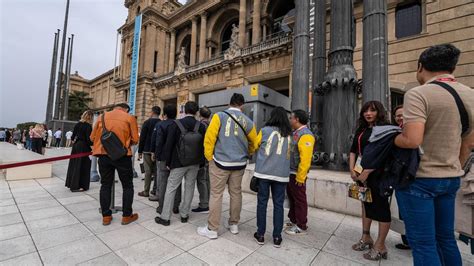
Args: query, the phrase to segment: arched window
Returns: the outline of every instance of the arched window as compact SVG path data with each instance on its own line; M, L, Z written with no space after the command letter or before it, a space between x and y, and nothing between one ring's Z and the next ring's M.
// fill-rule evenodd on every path
M268 8L268 14L270 14L272 22L271 33L286 32L290 32L291 29L286 20L286 19L290 17L295 16L295 6L294 1L286 0L274 0L269 3Z
M136 15L138 16L139 15L141 10L140 6L138 6L137 9Z
M230 44L232 33L233 25L238 26L238 24L239 22L237 18L236 20L231 20L227 25L222 32L221 37L221 52L225 52L230 46Z

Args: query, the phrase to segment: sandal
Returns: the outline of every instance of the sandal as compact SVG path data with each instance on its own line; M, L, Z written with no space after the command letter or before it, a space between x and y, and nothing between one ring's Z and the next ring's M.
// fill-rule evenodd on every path
M388 252L386 251L383 252L375 250L374 248L371 248L369 252L363 255L364 258L368 260L374 261L378 261L382 259L388 260Z
M364 242L361 238L358 243L354 244L352 247L353 250L358 251L365 251L373 248L373 242Z

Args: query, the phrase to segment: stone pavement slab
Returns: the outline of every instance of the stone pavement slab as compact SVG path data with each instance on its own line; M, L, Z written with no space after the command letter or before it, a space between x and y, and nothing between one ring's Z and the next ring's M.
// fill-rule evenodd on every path
M172 214L171 226L167 227L154 223L157 203L136 195L133 207L140 217L138 221L126 226L120 225L121 213L115 214L112 224L108 226L102 226L99 210L99 200L100 183L91 183L90 191L73 193L63 185L67 169L67 161L53 164L54 178L16 181L7 181L0 179L0 265L158 265L329 265L412 265L411 251L398 250L393 247L401 240L398 234L390 232L387 238L387 246L389 250L389 259L381 262L372 262L362 259L363 252L352 251L351 247L361 236L361 222L360 218L311 207L308 211L308 220L309 230L307 235L296 237L283 234L283 243L280 249L273 247L272 238L272 202L268 203L265 245L258 245L253 238L256 227L256 196L252 194L243 194L243 207L239 234L233 236L226 227L229 214L229 194L224 192L219 238L213 241L196 234L197 227L207 224L207 214L190 213L189 223L181 223L178 215ZM474 265L474 256L470 255L467 246L460 244L464 265ZM139 178L134 178L135 193L143 189L143 181ZM116 205L120 205L121 199L120 183L117 184ZM376 237L378 226L374 222L371 231ZM192 206L197 206L198 198L196 190ZM67 150L53 150L57 154L70 152Z

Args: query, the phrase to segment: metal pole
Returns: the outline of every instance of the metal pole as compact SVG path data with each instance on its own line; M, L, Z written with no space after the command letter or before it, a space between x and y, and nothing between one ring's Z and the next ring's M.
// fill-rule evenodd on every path
M68 15L69 11L69 6L70 0L67 0L65 16L63 31L62 43L60 55L60 59L58 73L58 77L56 89L56 96L55 109L54 118L56 119L60 119L60 110L61 92L63 81L63 74L64 54L65 46L67 30Z
M70 41L70 47L68 44L68 51L67 56L68 56L67 60L66 69L66 77L64 93L64 103L63 116L63 120L68 120L69 95L70 77L72 61L73 46L74 38L74 34L71 34Z
M348 165L347 160L353 132L356 124L357 100L356 96L357 74L353 66L353 41L354 37L353 20L353 0L331 0L331 25L330 36L329 68L323 84L317 90L324 95L323 126L323 151L329 158L330 162L325 164L326 168L334 170L348 170Z
M59 35L60 31L59 28L55 34L53 50L51 69L49 86L48 95L47 105L46 116L46 123L47 123L52 120L53 116L54 93L55 87L56 70L57 66L57 57L58 49Z
M114 58L114 62L113 75L113 79L114 81L116 77L116 73L117 59L118 43L119 36L119 32L117 32L116 40L116 44Z
M379 101L389 110L390 109L389 102L388 64L387 29L387 0L379 0L377 1L364 1L363 34L363 88L362 92L363 98L363 102L374 100Z
M308 0L296 0L295 3L296 9L294 37L293 38L293 59L292 82L292 93L291 106L292 110L300 109L308 111L309 83L309 43L310 39L309 32L309 20L310 6Z
M322 84L324 81L326 70L326 0L315 0L314 9L314 15L313 58L312 87L313 89ZM313 92L311 111L311 122L313 131L318 138L316 150L321 150L321 140L323 116L323 107L324 101L323 95Z

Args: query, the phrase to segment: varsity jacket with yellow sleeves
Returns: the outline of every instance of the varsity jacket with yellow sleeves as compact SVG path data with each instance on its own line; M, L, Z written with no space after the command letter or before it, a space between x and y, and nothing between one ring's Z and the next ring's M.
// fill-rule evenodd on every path
M233 116L240 124L244 128L245 132L242 132L242 130L229 115L223 112L216 113L212 118L205 135L204 144L204 150L205 156L208 161L214 160L216 164L220 168L228 170L239 170L245 168L250 155L254 153L257 148L257 133L253 121L244 114L237 108L228 108L227 112Z
M296 181L299 183L303 183L305 182L311 165L313 153L314 148L315 140L313 133L306 126L302 126L302 127L294 131L293 135L291 152L290 163L290 173L296 175Z

